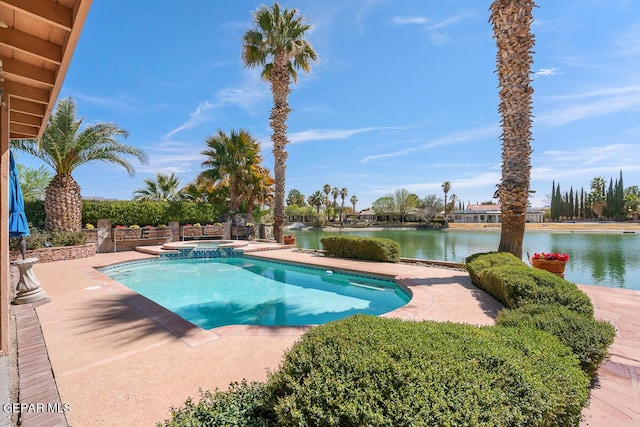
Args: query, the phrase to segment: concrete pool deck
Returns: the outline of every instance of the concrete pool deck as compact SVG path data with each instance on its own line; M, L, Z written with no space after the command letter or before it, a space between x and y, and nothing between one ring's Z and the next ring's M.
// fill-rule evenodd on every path
M92 258L35 265L34 270L51 301L47 303L13 307L17 318L23 316L30 324L17 319L19 361L28 372L36 372L29 362L43 364L42 354L21 361L21 348L37 348L49 356L61 403L69 406L66 416L69 426L151 425L168 417L170 406L181 406L188 396L197 398L199 389L226 388L233 380L264 380L268 370L276 370L283 355L307 328L274 328L243 326L231 326L205 331L179 318L97 272L94 268L120 262L148 258L152 255L133 252L98 254ZM481 325L492 324L501 304L472 285L467 272L413 265L378 263L329 258L284 249L254 252L250 256L317 265L329 269L341 269L396 276L415 294L411 303L385 316L419 320L453 321ZM585 408L583 426L632 426L640 423L638 380L640 376L640 292L587 286L582 288L594 301L596 316L613 322L619 331L611 351L613 357L600 368L600 385L592 390L591 408ZM46 347L34 344L34 337L21 346L20 333L41 329ZM21 385L21 395L40 403L50 393L50 389L24 393ZM42 425L43 416L22 425ZM254 249L269 249L273 247L256 245ZM33 387L36 381L25 385Z

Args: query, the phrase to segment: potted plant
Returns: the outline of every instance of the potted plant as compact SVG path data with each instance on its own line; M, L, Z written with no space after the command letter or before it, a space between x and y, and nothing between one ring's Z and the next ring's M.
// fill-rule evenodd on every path
M296 240L296 238L294 235L290 234L287 234L283 236L284 245L285 244L290 245L295 244Z
M564 274L566 263L569 259L569 254L561 254L557 252L553 253L546 253L542 252L540 253L534 253L534 255L530 257L530 262L533 267L545 270L564 278Z

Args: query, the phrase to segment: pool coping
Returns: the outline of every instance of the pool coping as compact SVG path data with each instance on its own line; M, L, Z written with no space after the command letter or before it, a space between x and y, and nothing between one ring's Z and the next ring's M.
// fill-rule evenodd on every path
M91 307L77 308L78 295L87 295L86 286L99 285L100 281L90 280L77 270L90 271L98 267L148 257L139 253L101 254L93 259L65 261L35 266L35 270L51 299L50 303L29 305L37 309L36 323L41 324L46 346L42 348L45 358L51 360L54 376L63 402L71 404L72 411L68 415L70 423L81 425L111 424L148 425L167 415L169 403L182 404L185 395L195 396L199 385L206 384L206 388L227 386L230 380L244 378L261 380L265 375L259 370L276 367L282 351L295 341L292 337L237 337L228 342L226 338L193 348L173 339L168 341L162 334L147 343L101 341L100 336L112 338L113 328L109 328L89 342L74 339L74 334L85 333L73 323L84 316ZM579 285L593 300L597 316L615 324L618 333L611 351L613 355L611 362L605 362L599 371L600 384L591 390L591 405L583 410L582 426L637 426L640 412L638 381L640 377L640 362L637 357L640 344L637 333L640 322L640 291L635 291ZM425 279L415 285L427 293L437 292L429 319L449 322L451 318L443 315L452 312L458 322L465 322L464 306L458 304L460 299L469 297L448 286L467 282L469 277L441 270L436 280ZM78 358L70 366L66 358L78 351L91 354L95 359ZM154 352L156 364L149 366L139 364L146 351ZM287 251L270 251L263 255L286 259L295 255ZM118 359L102 353L109 347L121 348ZM170 376L159 379L160 388L150 380L166 369ZM142 340L142 334L127 328L126 334ZM115 326L128 325L128 319L124 319ZM244 345L252 347L248 352L242 351ZM176 360L184 368L176 370ZM102 298L102 292L91 299ZM136 413L136 419L131 419L130 413ZM627 370L620 375L620 366ZM238 366L224 365L225 361ZM448 299L437 298L448 294ZM212 354L221 359L211 359ZM94 336L98 329L90 331ZM217 346L222 350L214 353ZM443 305L447 310L438 310Z

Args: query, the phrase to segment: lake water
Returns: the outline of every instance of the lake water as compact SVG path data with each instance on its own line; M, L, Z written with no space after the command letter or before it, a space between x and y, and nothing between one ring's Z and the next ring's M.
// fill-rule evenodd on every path
M569 254L570 258L565 271L565 278L574 283L640 290L640 234L563 233L530 232L525 234L523 245L523 259L526 260L526 253L543 252L557 252ZM392 239L400 244L402 257L459 262L464 262L466 257L475 253L493 251L497 250L500 238L500 231L470 231L450 230L446 231L400 230L388 230L330 231L308 230L290 232L296 236L296 244L301 248L322 249L320 238L331 235L350 235L366 237L380 237Z

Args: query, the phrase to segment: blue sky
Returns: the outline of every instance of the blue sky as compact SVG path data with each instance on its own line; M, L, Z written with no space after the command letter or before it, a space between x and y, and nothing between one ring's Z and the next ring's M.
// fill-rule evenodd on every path
M290 96L289 137L286 187L309 195L326 184L346 188L358 198L357 210L365 209L378 198L403 187L423 197L434 192L442 197L441 184L450 180L453 192L467 204L491 199L500 177L501 157L497 79L494 72L496 50L488 18L490 1L358 0L296 1L281 1L282 6L299 9L313 27L307 38L320 56L309 74L302 73ZM131 132L125 141L148 152L150 163L137 166L133 179L121 168L100 162L79 167L74 174L85 195L131 200L133 192L157 172L176 173L184 185L202 171L204 140L218 130L245 129L262 142L264 165L273 170L268 118L272 103L269 84L260 80L259 71L244 68L241 61L241 36L252 24L252 12L263 3L256 1L168 1L94 0L60 95L73 97L86 122L114 122ZM615 177L623 170L625 186L640 183L640 0L539 0L535 10L534 109L532 172L533 206L543 206L554 179L565 188L587 186L594 176ZM18 162L37 167L42 163L21 154Z

